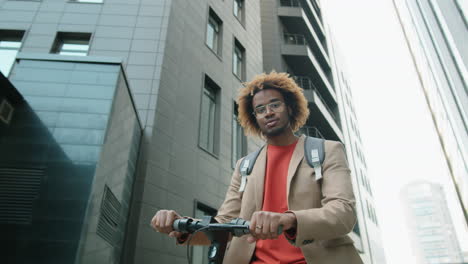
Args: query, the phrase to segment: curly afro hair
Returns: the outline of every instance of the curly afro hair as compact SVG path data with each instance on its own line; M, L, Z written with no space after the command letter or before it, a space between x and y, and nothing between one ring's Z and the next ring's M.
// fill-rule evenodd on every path
M292 110L290 117L290 125L294 133L301 128L306 122L309 115L308 102L303 93L303 89L299 87L293 79L286 73L278 73L274 71L268 74L265 73L255 76L253 80L244 84L244 87L240 88L237 100L238 108L238 119L246 134L262 137L264 137L257 123L256 118L253 113L252 101L255 94L264 89L274 89L280 92L283 96L285 100L285 104Z

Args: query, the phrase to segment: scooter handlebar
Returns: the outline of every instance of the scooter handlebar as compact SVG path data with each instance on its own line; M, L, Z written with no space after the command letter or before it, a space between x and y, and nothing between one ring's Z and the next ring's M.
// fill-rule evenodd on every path
M250 223L240 218L233 219L231 222L223 224L221 223L210 223L208 224L204 223L200 220L193 219L189 218L183 218L181 219L176 219L173 224L173 229L180 232L187 233L193 233L201 229L204 231L224 231L232 233L235 236L239 237L250 233L249 226Z

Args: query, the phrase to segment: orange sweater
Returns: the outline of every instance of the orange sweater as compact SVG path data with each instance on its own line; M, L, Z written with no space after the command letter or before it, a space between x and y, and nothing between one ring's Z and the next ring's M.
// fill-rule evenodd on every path
M287 174L289 165L292 155L298 141L294 143L286 146L278 146L268 145L267 154L267 160L265 180L264 182L263 211L277 212L282 213L288 210L287 199L286 195L287 191ZM258 240L256 243L256 249L251 264L307 264L300 248L292 246L282 234L278 239L272 240Z

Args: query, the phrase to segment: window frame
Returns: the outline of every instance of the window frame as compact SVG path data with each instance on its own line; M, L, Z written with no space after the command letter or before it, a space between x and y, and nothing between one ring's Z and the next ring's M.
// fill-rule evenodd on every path
M69 0L70 3L74 3L87 4L103 4L104 2L104 0ZM98 1L100 2L97 2Z
M246 50L244 46L240 43L236 37L235 36L233 42L232 63L232 72L234 76L242 82L245 81L246 73ZM234 70L235 68L237 72L238 70L238 63L235 63L239 61L237 55L237 51L239 51L241 55L240 71L240 75L235 72Z
M238 115L238 109L237 111L238 106L236 102L234 100L233 104L231 128L231 167L234 169L238 160L244 156L247 155L247 138L244 132L243 128L240 124L237 119ZM239 145L238 138L239 136L237 130L240 129L240 153L238 150Z
M245 26L245 5L246 1L244 0L233 0L233 14L236 19L240 22L242 26ZM237 9L239 14L239 9L240 11L240 17L238 13L238 15L236 15L236 7L238 7L240 3L240 7L240 8Z
M209 205L194 198L193 214L192 214L194 218L197 218L197 211L200 211L204 213L204 215L216 216L217 212L217 210L213 207ZM191 259L189 259L189 263L194 264L200 264L194 262L194 251L197 250L201 250L202 252L202 264L204 264L207 259L206 258L207 250L208 252L208 247L200 246L190 246L190 253Z
M16 51L15 55L15 59L18 53L20 52L23 46L24 40L26 33L24 30L17 30L1 29L0 32L0 51L5 50ZM1 42L15 42L19 43L18 47L9 48L5 47L6 48L1 48ZM8 72L4 73L2 72L3 75L8 78L9 74L10 74L15 62L14 58L11 64L8 68Z
M57 32L54 42L54 43L50 51L50 53L59 55L68 56L79 56L84 57L89 55L89 50L90 52L92 34L90 33L78 32ZM67 44L76 44L80 45L81 43L79 42L87 43L87 49L85 54L83 56L83 54L79 52L74 53L71 50L72 54L61 54L63 46ZM66 43L69 41L73 42L71 43ZM74 42L78 42L77 43L73 43Z
M206 22L205 39L205 44L208 48L210 50L219 58L221 59L222 57L223 31L223 22L221 19L213 9L214 8L208 7L208 13ZM208 41L210 24L213 24L210 22L213 22L217 24L217 28L218 28L216 36L216 41L213 41L212 45L216 45L216 47L211 47ZM216 30L213 31L216 32Z
M202 84L200 103L199 123L198 132L198 147L214 157L218 159L219 150L220 126L221 107L220 102L221 94L220 96L221 90L220 86L215 83L207 74L204 74ZM202 127L204 124L203 120L204 106L205 90L211 90L214 94L214 107L213 120L208 120L208 125L213 121L212 137L211 135L212 143L212 147L210 148L209 138L210 131L207 131L207 142L205 147L202 143ZM208 126L208 130L210 129Z

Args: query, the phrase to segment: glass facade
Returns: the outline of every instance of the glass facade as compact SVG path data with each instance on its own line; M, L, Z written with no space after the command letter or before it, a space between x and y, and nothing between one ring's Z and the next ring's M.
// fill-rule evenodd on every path
M467 109L468 103L466 77L466 45L462 45L463 41L467 36L467 31L460 28L465 28L464 16L454 1L419 0L417 1L405 1L401 8L402 12L407 9L408 15L403 22L409 43L423 83L422 87L431 110L440 140L443 146L444 153L450 168L450 174L456 186L457 195L465 211L465 221L467 218L466 210L468 202L468 174L467 159L468 155L466 151L468 144L468 116Z
M11 81L25 101L14 106L15 112L9 126L0 126L0 167L3 174L10 176L9 185L13 189L21 186L29 194L27 204L23 203L24 197L19 196L10 198L10 203L24 204L12 210L1 210L0 230L2 243L7 247L5 259L11 259L15 263L74 263L86 224L91 222L89 210L92 199L100 195L95 186L98 173L103 165L105 149L109 143L115 113L118 109L120 64L83 63L51 60L20 59L13 69ZM30 220L25 222L7 221L11 217L27 213ZM128 150L134 153L138 147L139 139L133 136ZM125 183L126 197L130 194L131 181L120 181ZM35 180L34 188L30 188L24 183L24 179ZM139 124L128 128L135 133L140 134ZM121 204L127 203L125 196L120 195ZM126 169L127 173L133 175L133 169ZM111 189L118 194L119 187ZM137 157L133 153L133 162ZM102 263L114 263L109 260ZM125 110L134 112L133 108Z
M457 238L454 229L443 190L441 186L427 182L416 182L406 186L402 192L402 200L405 204L408 224L410 225L410 235L417 258L424 263L458 263L463 260Z

